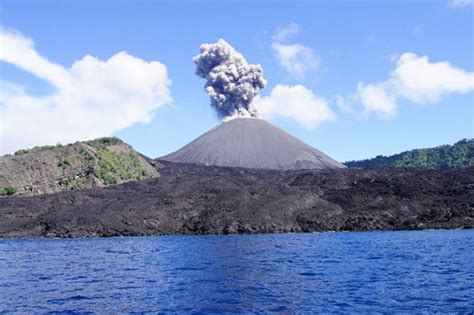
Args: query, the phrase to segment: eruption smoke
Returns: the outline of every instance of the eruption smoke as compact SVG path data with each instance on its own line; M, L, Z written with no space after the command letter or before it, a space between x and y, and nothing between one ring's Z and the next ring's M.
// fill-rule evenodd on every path
M257 109L252 105L252 100L267 83L263 76L263 70L261 65L248 64L243 55L235 50L232 46L223 39L219 39L217 43L201 45L199 54L192 58L197 67L196 72L197 75L207 80L205 84L205 89L211 99L211 105L217 112L219 117L224 119L232 117L258 117Z

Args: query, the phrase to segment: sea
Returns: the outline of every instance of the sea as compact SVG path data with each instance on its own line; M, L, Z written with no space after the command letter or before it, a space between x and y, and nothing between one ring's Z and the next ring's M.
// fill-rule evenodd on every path
M294 314L335 313L401 313L408 314L454 313L469 314L474 312L474 230L430 230L424 231L372 232L345 232L300 234L130 237L62 239L0 239L0 313L37 314L47 313L68 314L223 314L264 314L271 313Z

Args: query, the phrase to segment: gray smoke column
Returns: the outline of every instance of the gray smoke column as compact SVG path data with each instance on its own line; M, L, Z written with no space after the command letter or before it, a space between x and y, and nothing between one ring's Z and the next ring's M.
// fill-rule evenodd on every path
M258 117L257 109L252 106L252 100L266 84L261 65L248 64L243 55L235 50L232 46L223 39L219 39L215 44L204 44L200 46L200 53L192 58L197 67L196 72L197 75L207 80L205 84L205 89L211 99L211 104L221 118L240 117Z

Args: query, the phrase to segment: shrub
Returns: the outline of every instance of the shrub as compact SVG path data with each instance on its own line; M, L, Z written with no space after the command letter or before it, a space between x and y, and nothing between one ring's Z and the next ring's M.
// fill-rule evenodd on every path
M94 174L95 170L94 166L90 165L88 165L86 169L86 176L93 174Z
M61 186L68 186L70 182L68 178L61 178L58 183Z
M66 167L70 165L69 161L66 159L62 160L59 160L57 164L58 167L63 167L61 168L66 169Z
M13 186L9 185L3 188L3 190L1 194L3 195L7 195L7 196L15 194L17 192L17 188Z
M105 183L105 184L109 185L116 184L117 182L117 180L115 176L107 174L103 174L101 177Z

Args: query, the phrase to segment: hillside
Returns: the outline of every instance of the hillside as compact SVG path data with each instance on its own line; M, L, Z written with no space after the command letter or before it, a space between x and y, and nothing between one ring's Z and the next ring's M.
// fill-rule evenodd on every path
M404 152L394 155L386 157L381 155L371 159L345 162L344 165L351 167L367 168L400 167L418 167L435 168L458 167L474 166L474 139L464 139L452 145L445 145L433 148L423 149L416 149Z
M0 157L0 195L34 195L62 191L104 186L122 183L130 180L150 178L159 176L158 172L146 159L127 144L116 138L101 138L95 140L64 145L36 147L31 149L20 150L11 155Z

